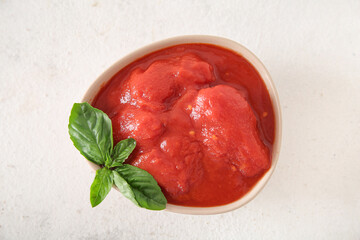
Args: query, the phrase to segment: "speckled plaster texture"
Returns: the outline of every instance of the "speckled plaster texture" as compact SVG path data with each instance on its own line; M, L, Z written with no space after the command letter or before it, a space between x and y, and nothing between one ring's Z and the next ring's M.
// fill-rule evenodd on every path
M0 0L0 175L0 239L360 239L360 7L360 1L287 1L283 0L271 1L164 1L101 1L97 0L47 1ZM192 216L163 212L153 212L140 209L113 190L102 204L92 210L89 201L89 190L94 174L84 159L71 144L67 131L68 118L72 103L80 100L91 83L114 62L126 54L142 46L165 38L185 34L208 34L226 37L242 43L255 53L266 65L278 89L283 111L283 144L278 166L271 180L257 198L244 207L229 213L211 216Z

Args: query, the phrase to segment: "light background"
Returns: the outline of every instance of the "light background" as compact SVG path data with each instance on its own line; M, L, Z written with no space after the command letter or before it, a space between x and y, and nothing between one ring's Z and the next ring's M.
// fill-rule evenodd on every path
M341 0L307 1L218 1L140 1L128 0L110 1L88 0L66 1L38 1L0 0L0 239L360 239L360 1ZM137 208L117 192L113 190L101 205L92 209L89 202L89 190L94 174L84 159L72 145L67 132L68 117L72 104L80 100L91 83L113 63L126 54L142 46L165 38L185 34L210 34L230 38L246 46L262 60L272 76L279 93L283 112L283 143L278 166L271 180L257 198L244 207L226 214L210 216L191 216L162 212L152 212Z

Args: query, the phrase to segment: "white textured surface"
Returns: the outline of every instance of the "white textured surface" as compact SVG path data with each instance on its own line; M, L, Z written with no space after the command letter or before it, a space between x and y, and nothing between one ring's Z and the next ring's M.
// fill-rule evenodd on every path
M38 1L0 0L0 147L0 239L240 239L360 239L360 6L360 1L271 1L208 1L78 1ZM244 207L230 213L212 216L187 216L163 212L151 212L137 208L113 190L101 205L91 210L89 199L89 188L94 175L83 158L72 145L67 134L68 116L73 102L79 101L92 81L114 62L129 52L153 41L181 34L211 34L227 37L245 45L262 60L270 72L278 89L283 110L283 145L278 167L269 183L256 199Z

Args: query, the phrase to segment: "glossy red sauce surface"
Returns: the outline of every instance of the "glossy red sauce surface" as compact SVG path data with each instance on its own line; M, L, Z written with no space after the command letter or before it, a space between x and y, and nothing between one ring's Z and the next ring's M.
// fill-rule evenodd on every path
M229 50L216 46L205 44L183 44L157 51L143 57L130 64L117 73L99 92L91 104L107 113L112 121L114 142L131 137L137 141L136 149L127 163L137 166L149 172L157 180L169 203L187 206L199 206L203 207L223 205L237 200L249 191L271 166L271 156L275 125L273 108L269 94L259 74L250 63L241 56Z

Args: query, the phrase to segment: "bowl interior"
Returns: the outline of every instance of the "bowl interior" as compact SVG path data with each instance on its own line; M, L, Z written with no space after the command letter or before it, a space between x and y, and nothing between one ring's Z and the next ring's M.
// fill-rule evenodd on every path
M255 197L267 183L273 172L277 163L280 151L282 126L281 119L281 112L278 95L269 73L259 59L250 51L240 44L231 40L220 37L203 35L189 35L171 38L150 44L135 51L126 56L115 63L101 75L98 78L90 87L81 101L91 103L93 99L104 84L108 81L119 71L130 63L152 52L168 47L180 44L193 43L207 43L223 47L231 50L246 58L255 68L261 76L268 90L273 106L275 117L275 139L273 147L272 160L272 164L270 168L251 190L248 193L238 200L229 204L215 207L187 207L170 204L167 204L166 210L177 213L201 215L208 214L216 214L231 211L244 205ZM89 163L92 168L96 170L98 166L90 162Z

